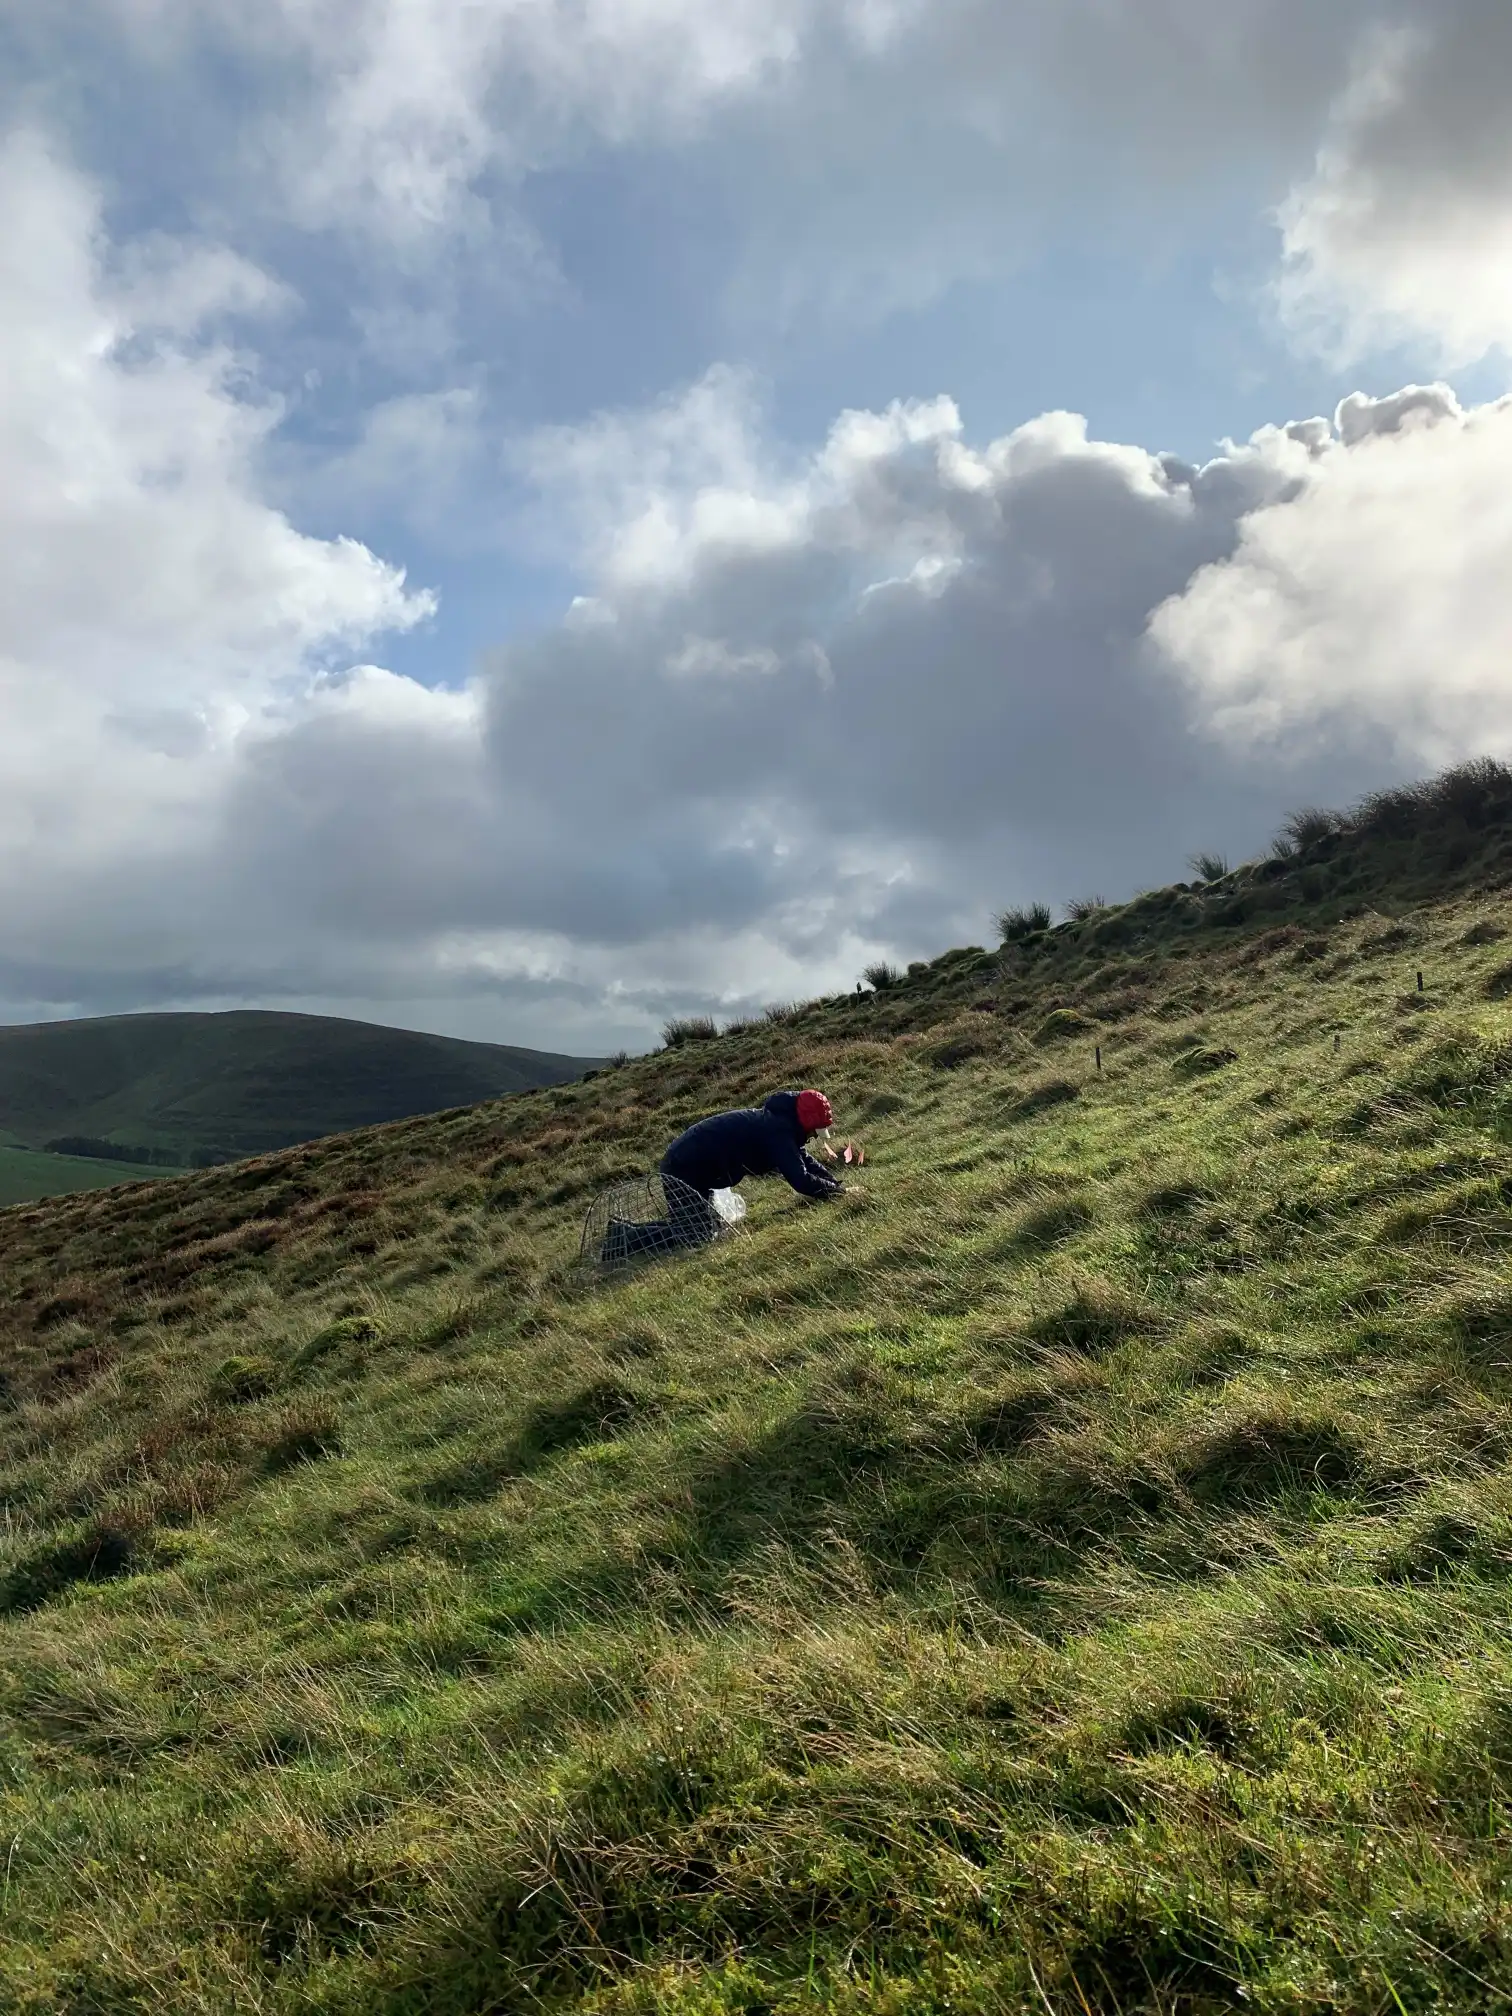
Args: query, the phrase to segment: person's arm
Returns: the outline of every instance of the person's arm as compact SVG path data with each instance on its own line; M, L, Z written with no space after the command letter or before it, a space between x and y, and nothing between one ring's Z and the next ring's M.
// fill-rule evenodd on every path
M794 1190L811 1199L830 1198L842 1193L845 1186L828 1173L818 1162L798 1148L797 1144L784 1142L778 1150L777 1169Z

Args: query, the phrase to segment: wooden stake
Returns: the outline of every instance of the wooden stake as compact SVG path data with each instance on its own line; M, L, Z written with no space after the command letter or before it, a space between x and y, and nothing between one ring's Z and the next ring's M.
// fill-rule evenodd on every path
M1417 992L1424 992L1424 974L1420 969L1417 974Z
M1095 1048L1096 1068L1099 1073L1102 1071L1102 1056L1100 1044Z

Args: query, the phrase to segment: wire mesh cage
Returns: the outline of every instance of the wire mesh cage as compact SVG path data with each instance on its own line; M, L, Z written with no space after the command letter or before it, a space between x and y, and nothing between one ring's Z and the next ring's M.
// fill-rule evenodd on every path
M746 1216L745 1200L734 1190L715 1191L710 1197L673 1177L656 1173L617 1182L596 1196L585 1216L579 1260L589 1267L609 1271L708 1244L731 1233Z

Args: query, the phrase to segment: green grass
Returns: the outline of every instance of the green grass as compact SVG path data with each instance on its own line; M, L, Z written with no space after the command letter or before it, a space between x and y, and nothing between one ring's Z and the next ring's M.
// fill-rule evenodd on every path
M0 1144L0 1208L39 1199L126 1182L139 1182L163 1177L167 1172L163 1168L67 1155L57 1155Z
M0 1551L0 2007L24 2011L719 2012L1403 2012L1504 2010L1512 1977L1512 1015L1498 826L1451 871L1431 854L1335 859L1339 878L1376 873L1375 907L1300 863L1096 915L1003 956L958 951L900 982L550 1090L153 1186L68 1200L0 1217L6 1520ZM576 1225L599 1183L648 1162L684 1120L780 1085L815 1082L867 1148L866 1193L820 1209L758 1187L741 1236L609 1286L575 1277Z
M164 1150L184 1166L264 1152L334 1133L578 1078L592 1061L323 1017L251 1011L217 1013L144 1014L0 1028L0 1106L7 1141L39 1149L72 1136L139 1150Z

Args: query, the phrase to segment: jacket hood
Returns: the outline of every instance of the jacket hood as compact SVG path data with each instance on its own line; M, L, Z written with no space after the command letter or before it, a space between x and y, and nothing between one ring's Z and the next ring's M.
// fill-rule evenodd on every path
M794 1135L801 1143L811 1137L799 1121L797 1113L797 1093L790 1091L782 1091L769 1096L764 1102L762 1110L775 1119L792 1129Z

